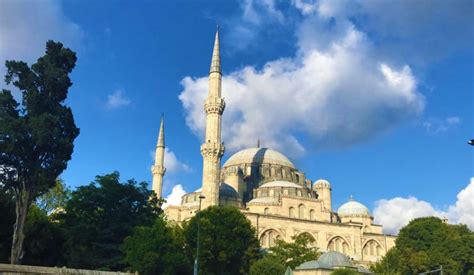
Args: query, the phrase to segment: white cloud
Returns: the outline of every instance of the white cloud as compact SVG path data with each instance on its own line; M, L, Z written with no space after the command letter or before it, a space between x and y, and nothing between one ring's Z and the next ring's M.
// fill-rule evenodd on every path
M63 13L60 1L47 0L39 1L19 1L7 0L5 1L0 1L0 80L1 78L0 87L4 86L3 77L6 71L4 64L6 60L22 60L31 64L33 62L44 53L45 49L46 41L50 39L60 41L67 47L77 51L77 47L84 35L82 29L68 18Z
M186 192L181 184L178 184L174 186L170 194L165 198L166 202L166 203L163 204L163 208L165 208L171 205L180 205L182 196L186 194Z
M416 218L428 216L434 216L442 218L447 218L450 223L460 223L465 224L472 230L474 230L474 178L471 178L470 182L467 187L458 193L456 203L448 207L447 210L440 210L435 208L428 202L412 197L404 198L398 197L390 199L383 199L376 202L376 206L374 210L374 214L375 222L384 226L384 232L392 234L397 234L400 229L412 220Z
M344 33L323 50L316 47L302 49L295 58L283 58L266 63L261 70L249 66L223 76L223 96L227 103L223 118L223 140L231 151L255 145L257 138L261 138L264 146L278 149L292 156L297 156L305 152L305 147L299 137L305 136L320 147L347 146L364 141L422 112L425 98L416 91L416 79L407 65L399 69L384 63L371 55L371 45L364 34L356 30L354 26L348 25ZM179 97L185 109L187 123L192 130L202 136L205 129L205 115L201 108L207 93L207 77L196 78L186 77L182 82L184 90Z
M170 148L165 148L164 163L165 166L168 172L172 173L177 172L190 172L191 168L186 164L180 161L179 161L174 152L169 149Z
M131 104L131 100L127 98L124 94L123 90L119 89L107 96L106 107L109 109L114 109L130 105Z
M166 169L167 173L172 173L183 172L188 173L192 171L192 168L187 164L179 160L176 155L172 150L167 147L165 148L164 161L164 165ZM155 160L155 150L151 150L153 151L150 151L150 156L152 157L153 163Z
M459 117L455 116L451 116L444 119L430 118L423 122L423 126L427 132L436 134L441 132L445 132L461 123L461 119Z

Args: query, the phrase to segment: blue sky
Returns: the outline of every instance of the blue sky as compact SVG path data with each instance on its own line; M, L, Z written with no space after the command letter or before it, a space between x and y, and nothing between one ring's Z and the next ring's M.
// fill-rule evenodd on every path
M385 208L419 209L405 218L428 214L447 215L455 222L474 223L474 217L465 214L473 209L474 184L469 181L474 175L474 149L465 143L474 136L474 19L473 1L379 1L251 1L50 1L0 0L0 60L21 59L30 62L42 54L47 39L59 40L78 53L78 63L71 77L74 83L67 98L82 134L76 139L74 154L62 178L72 187L89 183L97 175L119 170L123 180L130 178L151 182L150 166L158 132L160 114L165 113L168 172L165 177L164 192L167 196L178 183L188 192L200 187L202 159L199 152L203 128L202 98L205 94L216 23L220 25L222 62L224 77L223 92L227 105L224 115L223 135L227 150L224 160L239 149L255 145L260 136L263 145L274 148L287 155L311 179L327 178L333 186L333 200L336 206L344 203L351 194L381 216L394 217L401 214L383 212Z

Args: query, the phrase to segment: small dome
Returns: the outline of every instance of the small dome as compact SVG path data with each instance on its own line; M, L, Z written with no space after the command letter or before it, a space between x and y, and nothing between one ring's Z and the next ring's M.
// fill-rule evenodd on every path
M351 196L350 200L341 206L339 208L337 212L339 216L359 216L361 215L366 216L370 216L370 213L368 208L364 205L363 204L353 200Z
M272 164L285 166L295 168L293 164L287 157L280 153L274 150L266 148L249 148L240 151L231 156L224 164L223 167L227 167L236 165L247 164Z
M313 189L320 188L330 188L330 184L329 181L322 179L318 179L313 185Z
M318 262L321 267L331 268L338 267L353 267L353 265L349 257L339 252L335 251L331 251L324 253L318 258Z
M288 187L299 188L303 188L302 186L292 182L284 181L270 181L272 182L268 182L263 184L258 188L278 187Z

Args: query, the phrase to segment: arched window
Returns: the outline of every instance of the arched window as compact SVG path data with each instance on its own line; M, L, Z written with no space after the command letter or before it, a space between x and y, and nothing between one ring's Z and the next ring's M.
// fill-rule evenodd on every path
M266 231L261 235L260 241L261 245L261 246L265 248L269 248L274 246L276 242L276 240L280 239L280 236L276 230L271 229Z
M291 218L295 218L295 209L292 207L290 207L289 210L289 217Z
M302 204L301 203L298 207L298 216L300 219L304 219L305 217L305 206Z
M337 236L330 241L328 245L328 250L331 251L336 251L347 255L349 252L350 248L348 243L341 237Z
M364 246L363 251L363 255L366 256L381 256L381 254L382 248L380 244L374 240L369 240Z
M265 215L269 214L269 208L267 207L265 208L264 209L264 213Z
M312 208L309 212L310 218L310 220L315 220L315 212Z

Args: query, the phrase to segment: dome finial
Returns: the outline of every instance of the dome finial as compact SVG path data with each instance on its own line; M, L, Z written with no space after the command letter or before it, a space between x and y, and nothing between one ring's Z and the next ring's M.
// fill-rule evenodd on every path
M260 148L260 138L258 138L257 141L257 148Z
M353 201L354 199L353 200L353 195L351 194L349 198L349 201Z

